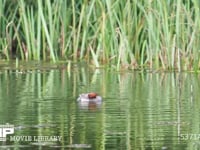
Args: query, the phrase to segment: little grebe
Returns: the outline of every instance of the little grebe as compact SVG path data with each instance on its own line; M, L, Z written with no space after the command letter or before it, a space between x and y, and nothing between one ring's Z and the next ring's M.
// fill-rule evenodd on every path
M101 102L102 101L102 97L98 95L97 94L97 93L92 92L90 93L86 93L80 94L78 98L77 97L77 101L82 102Z

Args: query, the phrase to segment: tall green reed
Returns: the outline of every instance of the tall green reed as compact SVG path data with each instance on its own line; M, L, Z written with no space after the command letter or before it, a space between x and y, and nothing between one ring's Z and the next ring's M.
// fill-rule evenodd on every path
M76 2L75 0L67 1L32 1L31 4L26 1L22 0L16 2L15 15L5 11L6 7L10 8L6 1L1 0L1 18L0 23L3 29L11 22L8 35L11 40L0 38L0 48L7 52L0 51L6 54L6 59L9 59L8 55L12 50L11 46L13 38L17 38L18 43L17 50L21 59L32 60L51 60L54 62L61 60L72 61L85 60L89 63L93 63L97 68L104 64L109 64L117 69L129 68L132 69L138 69L143 68L169 70L198 70L199 66L199 53L198 51L200 47L198 43L199 39L199 2L193 1L161 1L157 0L151 1L140 0L142 1L132 0L123 1L119 0L102 1L100 0L84 0ZM1 31L1 35L6 35L4 31Z

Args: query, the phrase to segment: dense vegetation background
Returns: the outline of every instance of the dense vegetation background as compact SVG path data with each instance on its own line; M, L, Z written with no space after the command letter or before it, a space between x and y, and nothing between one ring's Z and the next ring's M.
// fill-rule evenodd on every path
M161 69L166 70L171 69L180 71L183 70L198 70L200 66L199 59L199 55L200 45L199 41L200 37L200 15L199 11L200 1L190 0L135 0L78 0L43 0L0 0L0 53L1 59L9 60L13 58L19 58L23 60L51 60L54 62L62 60L67 61L73 61L84 60L98 67L102 64L109 64L119 69L124 68L136 69L140 68Z

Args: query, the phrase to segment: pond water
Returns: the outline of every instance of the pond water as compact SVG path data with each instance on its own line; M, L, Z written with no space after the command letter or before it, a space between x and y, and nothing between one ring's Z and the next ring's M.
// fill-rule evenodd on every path
M79 149L97 149L101 150L105 149L122 150L128 149L141 150L169 150L173 149L180 150L195 150L200 148L200 87L199 74L191 73L156 73L135 71L119 72L108 69L93 69L83 65L75 66L69 71L66 66L49 68L15 69L2 68L0 72L0 140L5 140L0 142L0 149ZM93 90L103 97L103 103L99 104L91 103L84 105L77 103L76 99L80 93L85 93ZM6 135L6 139L2 139Z

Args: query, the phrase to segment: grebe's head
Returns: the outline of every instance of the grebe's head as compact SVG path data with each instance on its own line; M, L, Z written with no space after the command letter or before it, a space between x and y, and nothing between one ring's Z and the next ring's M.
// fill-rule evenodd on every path
M97 97L97 93L91 92L92 93L88 93L88 97L89 99L93 99Z

